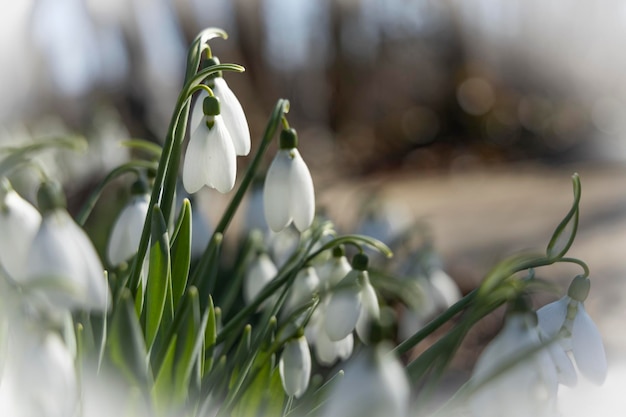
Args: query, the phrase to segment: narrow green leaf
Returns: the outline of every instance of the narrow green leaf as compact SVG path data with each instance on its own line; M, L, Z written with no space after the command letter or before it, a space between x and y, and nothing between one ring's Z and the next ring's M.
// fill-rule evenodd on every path
M192 227L191 218L191 206L189 200L185 199L182 206L177 224L173 235L171 252L172 254L172 281L173 303L175 309L178 305L187 285L191 258L191 233Z
M204 345L205 347L205 355L204 353L205 362L203 368L203 376L211 371L213 365L215 344L217 336L217 327L216 314L212 297L210 295L207 308L208 312L208 319L206 324Z
M120 297L112 318L110 333L107 339L107 349L111 360L126 377L132 382L138 383L141 386L145 386L149 380L149 373L147 365L146 356L147 352L140 324L135 313L134 305L131 293L129 289L125 288L121 292Z
M241 395L233 408L231 416L236 417L247 417L256 415L262 409L263 403L268 393L268 387L271 381L270 378L273 364L273 360L267 360L267 356L261 354L256 357L253 369L256 367L258 370L252 381Z
M272 416L279 416L284 406L286 396L284 390L278 367L274 367L270 377L268 388L265 392L265 415Z
M244 327L243 332L238 341L240 341L234 356L234 368L231 374L231 377L228 385L229 389L232 389L238 379L241 368L241 364L243 364L245 359L248 355L250 348L251 340L252 326L248 324Z
M204 333L208 319L208 310L202 317L200 314L200 307L198 291L195 287L190 287L187 294L188 299L191 306L191 315L186 317L184 334L181 338L177 348L177 356L175 376L176 386L179 391L179 396L185 397L193 371L199 359L205 337Z
M548 258L553 259L562 258L567 252L573 243L577 232L579 216L579 206L581 195L581 188L580 179L578 174L573 174L572 179L573 184L574 200L572 206L562 221L560 222L552 236L547 247L546 253Z
M171 395L172 389L174 388L173 371L176 348L177 341L177 337L175 334L170 341L163 361L158 371L152 391L152 395L153 399L159 408L169 405L172 400Z
M152 209L151 234L151 244L149 258L149 270L146 288L146 325L145 332L147 345L152 346L161 322L165 305L168 287L171 283L170 270L169 241L166 224L161 212L157 205Z
M156 160L160 158L162 150L162 147L152 142L146 140L140 139L131 139L127 140L124 140L120 142L121 145L129 148L145 152L150 155Z

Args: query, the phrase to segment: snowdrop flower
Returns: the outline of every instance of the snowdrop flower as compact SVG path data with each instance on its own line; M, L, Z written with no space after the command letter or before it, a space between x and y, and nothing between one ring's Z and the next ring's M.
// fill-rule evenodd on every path
M360 340L365 343L369 343L369 338L370 326L372 321L378 321L380 318L380 310L377 296L373 287L370 283L367 271L363 271L360 279L361 289L361 310L355 328Z
M311 300L313 295L318 289L320 281L315 269L311 266L307 266L299 271L290 289L289 297L285 303L284 312L285 315L289 314L307 302Z
M102 311L108 308L109 298L109 290L104 273L104 269L93 245L85 233L74 221L65 209L65 201L58 182L46 182L39 188L38 199L43 218L39 229L33 240L29 253L29 260L24 277L19 280L21 284L31 286L53 306L60 308L93 310Z
M12 278L17 279L22 275L27 260L28 251L40 225L41 221L41 216L37 210L27 201L20 196L11 186L8 180L4 179L0 179L0 229L2 232L0 235L0 264Z
M197 192L205 185L216 189L222 193L229 192L234 186L236 175L236 152L230 134L220 113L220 101L215 97L208 96L203 102L204 119L191 134L185 155L183 167L183 184L186 191L191 194Z
M410 395L410 386L403 367L400 363L390 352L390 348L385 342L373 347L367 347L349 363L345 370L345 374L331 394L324 413L324 417L403 417L408 415Z
M326 308L329 300L327 299L321 301L317 308L313 313L305 329L305 334L307 339L315 349L315 357L320 364L326 366L331 366L338 360L346 360L352 354L354 343L354 338L351 332L343 339L336 341L330 340L324 328L324 320Z
M369 285L369 281L366 269L368 261L367 255L360 253L354 256L352 264L352 269L341 281L331 295L325 310L325 320L324 328L328 336L331 341L338 341L343 339L354 330L365 309L374 316L375 313L369 289L364 290L365 286ZM365 325L361 323L361 328ZM362 300L365 296L366 300ZM365 302L366 306L362 306ZM363 320L367 320L366 316Z
M131 198L127 205L122 209L115 222L108 242L107 253L111 265L118 266L136 254L139 244L144 224L149 208L149 197L147 185L143 179L139 179L133 185L131 189Z
M349 262L345 256L345 249L340 245L333 248L332 257L316 268L318 276L320 280L320 289L328 290L337 285L352 269Z
M251 146L250 134L247 120L242 107L239 101L227 84L220 72L212 76L208 81L208 85L219 100L221 104L221 113L226 127L232 140L236 154L240 156L245 156L249 154ZM208 94L205 90L201 90L193 110L190 124L192 131L199 125L202 120L204 115L201 104ZM217 57L213 57L204 62L204 67L219 64Z
M305 392L308 387L311 371L311 357L307 341L303 334L297 338L286 342L279 363L279 372L281 377L283 388L288 396L294 396L298 398Z
M269 168L264 187L264 210L267 223L271 230L277 232L283 229L293 222L299 231L303 231L309 228L312 223L315 212L315 201L313 183L309 170L297 149L297 136L294 128L281 131L280 142L280 148Z
M601 336L596 326L586 311L583 304L589 294L590 282L588 278L581 276L577 276L570 285L567 295L556 301L546 305L537 311L539 326L543 334L548 338L558 336L561 350L567 352L571 352L578 368L583 375L592 382L599 385L604 382L607 372L606 354L603 345ZM559 360L559 351L557 347L556 352L553 350L555 362L561 371L562 382L567 385L572 385L576 382L576 378L572 376L571 366L568 366L567 361ZM560 358L564 357L561 351Z
M263 252L257 254L256 258L251 263L248 268L244 277L243 290L244 299L247 304L251 303L268 283L277 275L277 269L275 265L267 254Z
M477 389L469 399L469 407L473 415L483 417L502 417L553 416L555 411L555 401L558 385L557 372L546 349L540 349L533 354L526 355L514 364L509 363L520 355L541 346L535 313L526 311L514 311L509 313L501 331L483 351L476 364L469 383ZM511 367L498 374L499 369L508 365Z

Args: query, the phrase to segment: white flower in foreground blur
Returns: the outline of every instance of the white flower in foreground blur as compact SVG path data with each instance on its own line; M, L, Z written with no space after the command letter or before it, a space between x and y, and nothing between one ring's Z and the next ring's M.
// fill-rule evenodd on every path
M185 155L183 167L183 184L186 191L191 194L197 192L205 185L216 189L222 193L229 192L234 186L236 175L236 155L232 140L220 113L220 103L216 97L206 97L203 102L203 107L205 118L191 134Z
M19 282L35 290L54 307L61 308L103 311L107 309L109 301L109 288L104 275L104 269L93 245L85 233L74 221L66 211L64 197L57 183L47 182L40 187L38 194L39 207L43 214L43 220L30 248L29 260L24 277Z
M286 342L279 363L279 372L281 377L283 388L288 396L294 396L298 398L305 392L308 387L311 371L311 358L309 349L306 338L303 335L295 339Z
M47 331L37 331L28 325L12 326L9 337L8 350L11 360L7 361L0 378L0 410L4 415L14 417L61 417L76 416L79 397L74 359L58 334Z
M266 253L261 252L251 262L244 277L243 290L244 301L248 304L252 302L267 284L276 276L278 271L275 265Z
M469 384L477 389L469 398L469 408L476 417L534 417L555 415L555 401L558 385L557 371L547 350L540 348L541 342L536 324L535 313L515 311L508 314L502 330L483 351L476 364ZM539 349L531 354L524 354L534 349ZM519 355L525 355L520 360Z
M264 210L267 223L271 230L277 232L288 226L292 221L300 232L309 228L312 223L315 212L315 201L313 183L309 170L297 149L297 136L294 128L281 131L280 142L280 148L271 164L267 173L264 189Z
M601 336L596 326L586 311L583 302L588 296L590 285L589 279L578 275L570 285L567 295L556 301L546 305L537 311L539 326L542 332L547 338L558 336L560 348L566 352L571 352L578 368L583 375L592 382L599 385L604 382L607 372L606 354L603 345ZM566 368L564 384L572 385L571 371L567 372ZM572 382L575 383L575 376Z
M289 291L290 291L282 314L286 315L291 313L312 299L313 295L318 289L320 281L315 269L311 266L307 266L299 271Z
M361 311L357 322L355 328L360 340L367 344L369 341L369 337L370 325L373 320L378 321L380 318L380 310L376 293L373 287L370 283L367 271L363 271L360 278L361 290Z
M140 179L133 184L131 191L131 198L127 205L122 209L115 222L108 242L107 253L109 261L112 265L116 266L126 261L136 254L139 244L145 220L148 212L149 202L148 188L144 180Z
M20 196L11 186L8 180L2 178L0 184L0 264L12 278L18 279L22 274L27 261L28 251L40 225L41 221L41 215L31 204Z
M340 282L352 269L349 262L345 256L345 249L340 245L333 248L332 257L320 265L316 267L317 273L320 280L320 289L329 290Z
M344 377L340 380L330 396L323 416L328 417L403 417L408 415L408 411L410 396L410 388L408 380L402 365L391 353L388 345L382 343L374 347L367 347L347 365Z
M250 134L247 120L242 107L239 101L228 85L220 72L209 78L208 85L212 90L215 96L220 100L221 106L221 114L232 139L236 154L240 156L244 156L249 154L251 146ZM191 131L195 130L202 120L204 115L202 105L204 98L208 97L208 93L204 90L201 90L191 115ZM212 65L219 64L219 60L215 57L211 57L202 65L205 67Z

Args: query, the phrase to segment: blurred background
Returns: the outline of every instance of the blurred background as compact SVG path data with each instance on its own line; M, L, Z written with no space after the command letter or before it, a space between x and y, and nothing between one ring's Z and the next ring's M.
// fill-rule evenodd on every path
M22 0L2 3L0 17L0 146L71 133L86 136L91 150L79 158L59 152L46 161L50 170L64 181L71 202L76 208L105 173L130 157L118 141L135 137L162 143L183 76L186 47L199 30L211 25L225 29L231 37L211 41L211 48L221 61L242 64L246 73L224 75L246 109L255 148L275 101L282 97L291 100L290 123L299 130L301 152L312 170L321 209L346 230L359 228L359 215L379 220L392 235L418 219L427 221L446 270L467 293L498 259L521 249L542 249L571 203L570 174L580 172L583 186L580 234L570 253L589 262L595 279L587 309L598 319L610 356L624 351L626 336L619 328L626 313L624 294L626 231L626 3L618 0L575 1L503 0ZM223 197L204 189L201 196L209 221L219 215ZM113 216L124 192L109 190L96 216ZM566 286L577 270L556 268L544 273ZM107 234L95 234L96 245L103 247ZM249 157L238 160L242 171Z

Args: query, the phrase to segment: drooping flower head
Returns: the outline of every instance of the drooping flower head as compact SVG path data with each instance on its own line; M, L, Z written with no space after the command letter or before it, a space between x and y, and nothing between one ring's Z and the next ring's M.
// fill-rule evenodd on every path
M280 148L269 168L264 187L264 209L268 226L275 232L282 230L293 222L298 230L303 231L309 228L312 223L315 212L315 199L312 179L308 168L297 149L297 135L295 130L290 128L282 131L280 137Z
M79 309L98 311L107 310L110 301L109 288L105 278L103 266L92 243L85 233L74 221L65 209L65 199L58 183L47 180L40 188L38 194L39 207L43 215L43 220L29 250L29 260L24 276L20 278L19 282L32 288L53 307L72 310Z
M515 308L508 313L502 330L484 349L475 366L469 383L475 390L469 399L469 406L473 416L487 417L554 416L556 395L558 384L557 371L546 348L541 348L542 344L537 326L537 319L534 312Z
M26 263L30 246L39 228L41 221L41 216L37 209L19 195L11 186L8 180L3 177L0 181L0 232L0 264L11 277L18 279L23 273Z
M587 277L577 276L570 285L567 295L556 301L548 304L538 310L537 314L540 328L543 336L549 338L558 337L561 349L565 352L571 352L578 368L583 375L592 382L599 385L604 382L607 372L606 354L603 345L601 336L596 326L584 307L584 302L588 295L590 287L590 281ZM562 354L556 356L558 349L553 356L557 365L561 371L561 382L567 385L573 385L576 381L575 374L572 375L572 367L563 359L557 360L566 356Z
M131 199L119 214L115 222L108 242L107 253L109 261L112 265L117 266L134 256L138 248L145 219L148 211L149 203L149 189L147 184L144 179L139 179L131 186Z
M285 343L279 363L279 371L283 387L288 396L294 396L298 398L308 389L312 365L310 351L304 334Z
M207 81L207 85L211 88L215 96L220 100L221 106L221 113L226 127L230 134L235 150L237 156L245 156L249 154L251 146L250 134L247 120L241 104L233 92L227 84L220 71L211 75ZM202 107L203 100L208 96L208 92L202 90L198 97L191 116L191 131L194 131L203 119L204 115ZM205 60L202 66L206 68L212 65L216 65L220 63L218 57L212 57Z
M208 96L203 101L203 109L204 115L203 119L191 133L185 156L183 167L183 184L186 191L191 194L197 192L205 185L216 189L222 193L229 192L234 186L236 175L236 154L232 139L220 112L220 100L214 96Z

